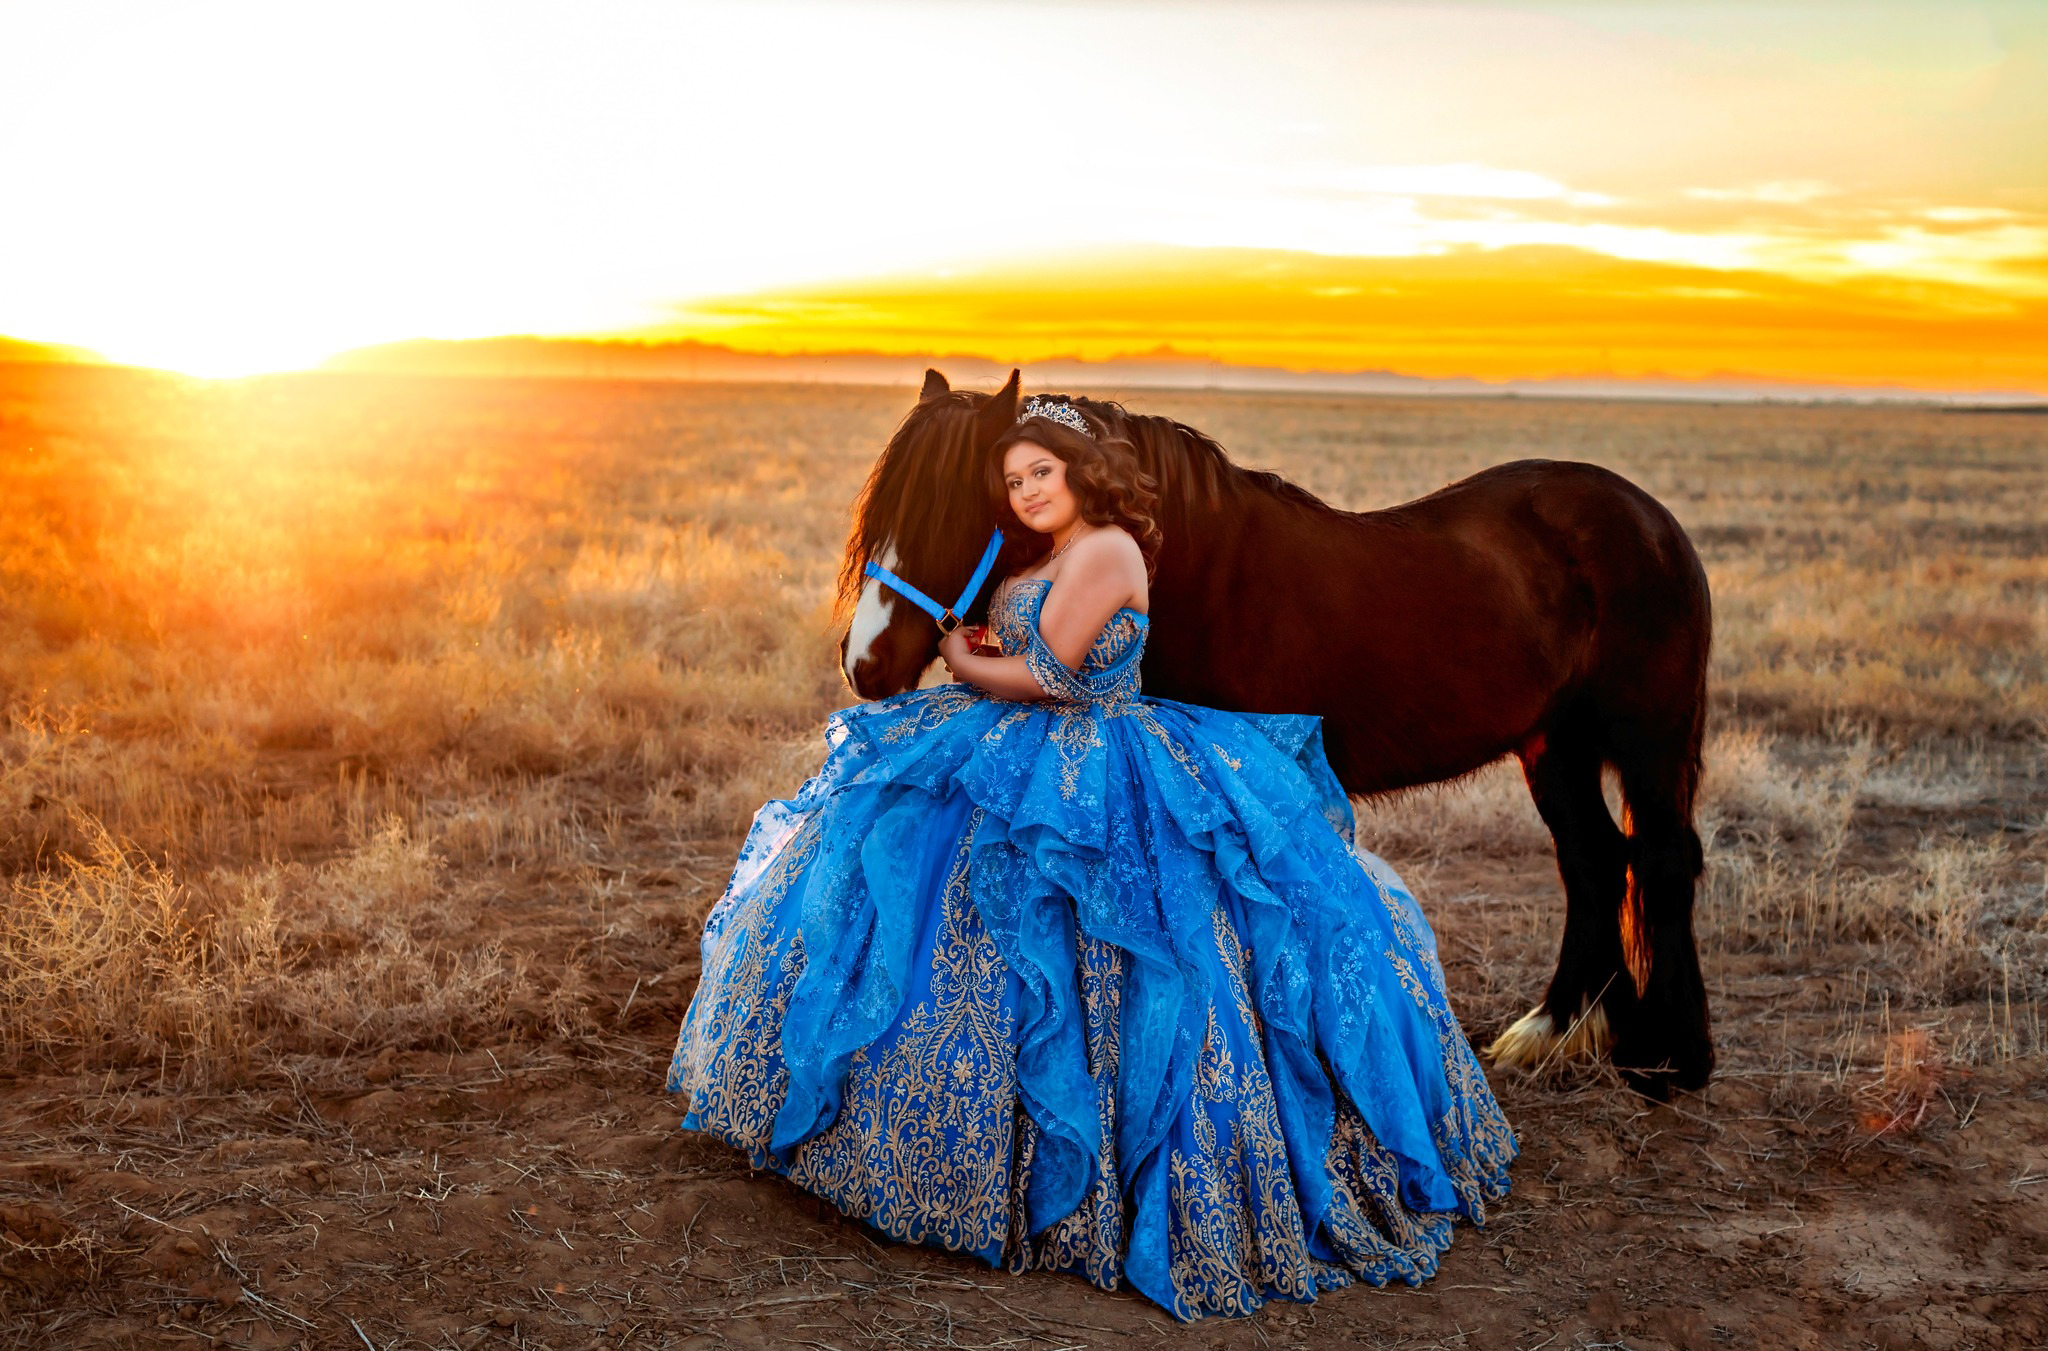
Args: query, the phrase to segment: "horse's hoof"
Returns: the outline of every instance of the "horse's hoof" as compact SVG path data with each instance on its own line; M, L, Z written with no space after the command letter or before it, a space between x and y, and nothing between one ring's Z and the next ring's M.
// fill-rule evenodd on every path
M1710 1044L1673 1055L1653 1056L1625 1046L1617 1048L1614 1057L1617 1069L1627 1086L1645 1098L1657 1102L1666 1102L1677 1092L1693 1092L1705 1087L1711 1077L1715 1059L1713 1048Z
M1662 1068L1644 1070L1616 1067L1625 1086L1648 1101L1659 1103L1667 1102L1674 1087L1671 1072Z
M1582 1011L1560 1034L1553 1015L1540 1005L1505 1030L1487 1050L1488 1059L1498 1068L1537 1071L1552 1063L1600 1059L1612 1046L1614 1038L1605 1009L1598 1003Z

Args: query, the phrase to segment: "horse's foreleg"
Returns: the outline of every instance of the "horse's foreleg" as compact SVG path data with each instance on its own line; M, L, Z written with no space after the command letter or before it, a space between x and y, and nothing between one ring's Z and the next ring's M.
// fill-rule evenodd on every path
M1626 882L1626 842L1608 810L1601 789L1602 758L1596 739L1585 729L1567 723L1528 743L1518 754L1539 813L1552 834L1566 901L1566 918L1557 967L1543 1001L1498 1037L1488 1051L1495 1065L1533 1069L1564 1060L1597 1058L1610 1048L1616 1023L1630 1020L1637 992L1626 974L1620 913Z

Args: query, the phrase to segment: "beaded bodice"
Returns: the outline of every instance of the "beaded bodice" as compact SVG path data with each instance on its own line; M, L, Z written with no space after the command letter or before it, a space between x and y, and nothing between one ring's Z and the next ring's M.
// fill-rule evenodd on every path
M1140 693L1139 665L1149 624L1148 617L1127 607L1118 610L1107 622L1076 671L1068 668L1053 654L1038 631L1039 613L1052 584L1049 578L1007 582L992 599L989 612L990 626L1006 655L1024 655L1029 670L1052 699L1063 702L1124 702Z

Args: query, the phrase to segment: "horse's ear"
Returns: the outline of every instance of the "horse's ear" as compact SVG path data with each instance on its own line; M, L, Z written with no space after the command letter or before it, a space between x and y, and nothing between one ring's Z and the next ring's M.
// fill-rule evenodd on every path
M935 369L927 369L919 401L919 403L927 402L951 392L949 383L944 375Z
M1017 420L1020 386L1020 372L1014 368L1006 384L985 403L977 415L977 443L988 447Z

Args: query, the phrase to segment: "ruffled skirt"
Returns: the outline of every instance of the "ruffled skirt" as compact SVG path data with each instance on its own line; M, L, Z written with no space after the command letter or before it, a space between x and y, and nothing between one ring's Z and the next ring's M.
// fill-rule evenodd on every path
M830 721L826 764L793 798L764 805L704 934L702 979L682 1028L667 1085L689 1099L684 1126L713 1134L891 1236L974 1254L997 1266L1073 1271L1108 1289L1128 1284L1182 1318L1251 1311L1273 1296L1301 1300L1354 1281L1418 1283L1432 1274L1458 1215L1483 1223L1485 1203L1504 1194L1516 1143L1447 1004L1430 929L1387 865L1352 850L1350 808L1323 755L1315 718L1238 715L1145 697L1109 704L1017 704L947 685L845 710Z

